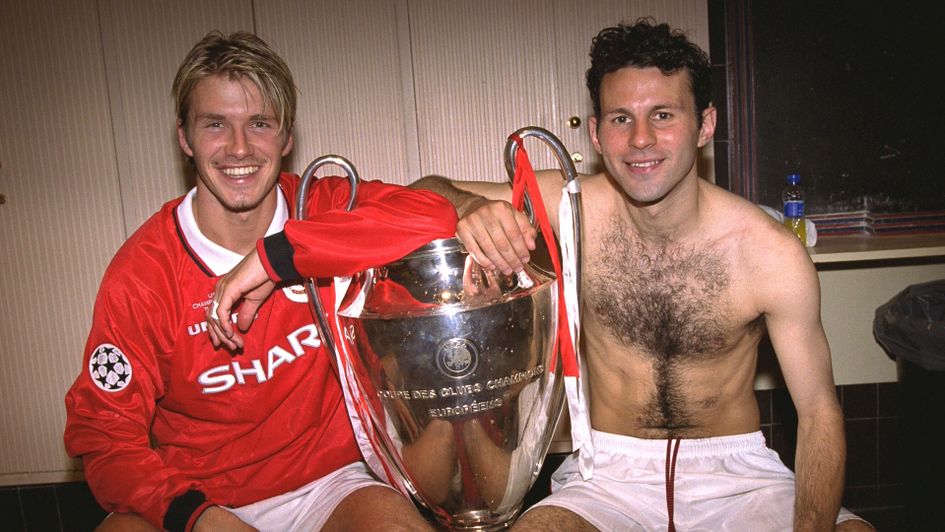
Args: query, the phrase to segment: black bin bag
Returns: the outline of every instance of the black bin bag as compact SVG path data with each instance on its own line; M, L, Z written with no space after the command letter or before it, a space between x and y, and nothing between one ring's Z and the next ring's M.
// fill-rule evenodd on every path
M945 428L945 279L909 286L876 310L872 331L877 341L897 363L898 381L898 448L893 450L895 455L901 458L904 510L903 518L906 530L942 530L941 504L945 499L945 443L938 436Z
M936 280L908 287L876 310L873 326L874 336L892 358L896 359L903 358L925 370L945 371L945 280Z

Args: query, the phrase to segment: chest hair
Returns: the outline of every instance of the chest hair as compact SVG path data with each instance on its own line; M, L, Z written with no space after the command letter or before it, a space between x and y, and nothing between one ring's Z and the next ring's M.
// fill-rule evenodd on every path
M666 241L644 242L634 237L622 223L614 221L598 243L598 260L588 267L587 286L588 302L607 332L621 343L632 347L652 362L656 390L640 421L645 425L668 428L671 432L680 433L693 425L686 399L685 384L679 377L678 368L687 364L710 361L721 353L726 345L726 332L731 326L726 290L730 283L729 266L722 252L706 247L699 248L673 245Z

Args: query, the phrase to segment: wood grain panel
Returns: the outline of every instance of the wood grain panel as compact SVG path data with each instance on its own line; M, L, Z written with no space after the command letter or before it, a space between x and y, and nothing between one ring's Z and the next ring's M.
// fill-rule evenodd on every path
M409 9L417 105L421 168L422 174L438 174L457 179L497 181L507 179L502 154L508 134L523 126L542 125L559 134L554 49L554 14L548 2L537 0L509 2L500 0L487 0L479 2L442 2L435 0L411 0ZM529 143L528 148L535 167L549 166L551 159L547 150L534 149Z
M289 168L299 174L318 156L333 153L350 159L364 179L381 179L388 182L406 184L417 177L408 175L408 159L406 151L403 76L409 76L409 65L401 66L396 2L390 1L362 0L263 0L256 3L255 13L259 35L275 47L290 66L300 93L294 152L289 161ZM318 175L339 174L339 168L329 167L319 170Z
M21 2L4 0L0 4L0 115L0 188L7 200L0 208L0 343L5 364L0 379L0 483L19 483L25 475L31 481L57 480L74 468L63 449L64 393L79 371L96 287L109 259L124 238L115 155L106 95L106 80L94 0Z
M193 178L186 160L177 144L174 104L171 94L171 86L181 61L194 44L210 31L216 29L226 33L238 30L253 31L252 0L163 0L159 2L115 0L100 0L101 26L108 77L108 93L113 117L126 229L128 236L168 200L182 194L193 186Z

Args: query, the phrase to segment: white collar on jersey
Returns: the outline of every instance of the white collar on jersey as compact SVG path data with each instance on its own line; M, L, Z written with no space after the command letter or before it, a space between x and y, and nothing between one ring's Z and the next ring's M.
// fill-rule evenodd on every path
M211 271L214 275L219 276L228 272L242 260L242 256L211 241L198 228L193 212L193 200L197 188L190 190L176 210L183 235L190 247ZM277 204L273 219L266 233L266 237L281 231L289 217L288 205L281 187L277 187Z

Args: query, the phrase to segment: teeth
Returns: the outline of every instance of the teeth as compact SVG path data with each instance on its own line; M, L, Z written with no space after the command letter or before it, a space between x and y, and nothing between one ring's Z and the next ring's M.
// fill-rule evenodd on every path
M629 163L630 166L640 168L647 168L653 166L654 166L659 162L657 161L650 161L646 162L634 163Z
M222 173L229 176L238 177L248 175L253 173L259 170L260 166L245 166L247 167L228 168L222 169Z

